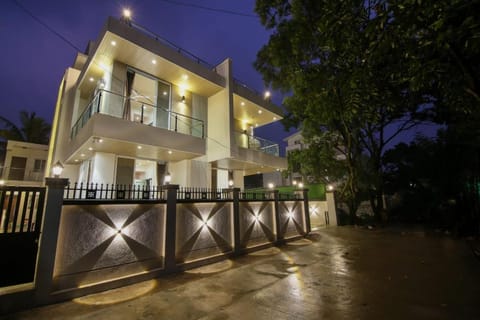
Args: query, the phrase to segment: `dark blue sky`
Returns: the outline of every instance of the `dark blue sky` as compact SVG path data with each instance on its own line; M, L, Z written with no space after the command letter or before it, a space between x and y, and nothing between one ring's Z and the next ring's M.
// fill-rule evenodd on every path
M133 14L133 20L212 64L219 63L229 56L233 60L234 76L261 93L265 88L261 77L252 66L258 50L268 41L269 33L264 29L254 11L255 0L228 1L222 0L181 0L177 1L147 0L120 1L116 0L84 0L80 1L60 0L3 0L1 5L3 13L0 22L0 40L2 44L2 57L0 61L0 115L17 122L19 110L34 111L40 116L51 122L58 88L64 71L74 60L77 51L67 41L84 51L89 40L96 39L108 16L120 17L123 7L129 7ZM279 140L290 134L283 131L283 125L277 124L258 129L257 134L268 139ZM249 16L234 15L185 6L177 3L185 3L243 13ZM55 31L50 31L21 8L18 3ZM274 93L273 100L277 103L281 103L281 98L278 93ZM53 32L58 33L68 41L63 40Z

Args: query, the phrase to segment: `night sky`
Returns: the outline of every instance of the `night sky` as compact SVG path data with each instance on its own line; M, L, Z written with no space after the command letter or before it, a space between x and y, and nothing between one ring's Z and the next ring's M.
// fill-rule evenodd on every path
M77 48L84 52L89 40L95 41L108 16L120 17L124 6L131 9L134 21L192 53L213 65L218 64L229 56L233 61L233 68L235 77L257 91L263 92L265 87L260 74L256 72L253 66L257 51L268 41L269 34L260 23L254 11L255 0L228 1L220 0L181 1L159 0L120 1L116 0L85 0L79 1L61 0L2 0L2 18L0 18L0 40L2 44L2 57L0 61L0 115L18 123L18 115L20 110L34 111L49 122L52 121L58 86L66 68L72 64L76 56ZM257 129L256 135L279 142L291 133L286 133L280 123ZM229 11L244 14L238 15L184 5L187 4ZM272 98L275 103L280 104L283 98L275 91Z

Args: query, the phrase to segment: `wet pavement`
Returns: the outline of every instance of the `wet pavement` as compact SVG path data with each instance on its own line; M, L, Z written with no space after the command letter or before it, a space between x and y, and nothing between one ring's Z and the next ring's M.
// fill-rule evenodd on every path
M349 227L333 227L313 232L309 238L293 242L278 248L274 247L234 259L195 269L191 271L73 300L68 302L33 309L5 316L0 319L217 319L419 319L480 319L480 261L465 240L457 240L444 235L427 235L422 230L394 229L364 229Z

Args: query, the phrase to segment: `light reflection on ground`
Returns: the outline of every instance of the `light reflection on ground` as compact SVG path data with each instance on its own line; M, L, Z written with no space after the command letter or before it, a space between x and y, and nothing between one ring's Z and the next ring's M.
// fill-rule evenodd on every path
M230 260L225 260L213 264L207 265L189 270L185 271L186 273L197 274L206 274L215 273L227 270L231 268L233 264L234 263Z
M137 298L146 294L152 290L157 286L157 280L151 280L111 290L85 296L73 299L74 303L89 305L103 305L114 304L130 300Z
M302 238L302 239L290 242L287 242L287 245L296 246L308 245L312 243L312 241L308 239Z
M249 254L249 255L256 256L262 256L275 255L281 252L281 251L279 248L275 247L271 247L266 249L257 251L250 253Z

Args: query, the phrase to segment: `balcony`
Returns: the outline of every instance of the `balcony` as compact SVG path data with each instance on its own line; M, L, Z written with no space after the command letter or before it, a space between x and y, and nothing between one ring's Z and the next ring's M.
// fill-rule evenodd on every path
M152 127L160 128L204 139L205 130L204 121L185 115L174 112L163 108L157 107L144 101L140 101L135 98L131 98L108 91L104 90L100 90L89 103L72 128L71 133L72 140L86 124L93 115L98 113L107 115Z
M267 154L279 157L279 145L276 143L262 138L247 134L246 132L241 132L235 131L235 137L237 146L244 148L261 152Z

